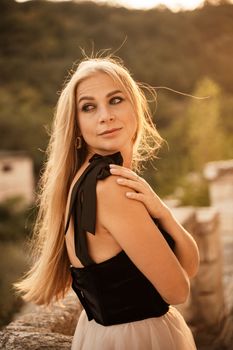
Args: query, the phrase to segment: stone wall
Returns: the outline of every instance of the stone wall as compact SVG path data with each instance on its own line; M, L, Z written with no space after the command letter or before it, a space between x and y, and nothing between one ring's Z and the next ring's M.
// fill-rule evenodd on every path
M215 207L220 214L221 235L233 235L233 160L226 160L224 161L220 161L210 162L205 165L203 172L205 177L209 183L209 189L211 204L211 206Z
M222 314L225 315L220 325L222 339L224 339L224 343L229 344L229 349L232 349L233 339L233 159L228 160L211 162L208 162L204 168L204 175L209 183L209 190L211 203L211 207L216 209L219 214L220 238L220 243L219 245L222 253L223 269L222 280L223 278L223 287L225 306Z
M193 236L198 246L200 254L200 266L197 276L191 280L191 290L190 295L186 303L177 307L187 321L193 329L193 331L198 332L199 327L207 327L217 325L221 320L225 314L222 274L222 255L220 241L220 236L219 215L215 208L207 207L202 207L198 208L190 207L180 207L172 209L173 213L182 224Z
M70 350L72 338L77 322L79 316L82 309L80 305L77 301L77 298L72 291L61 303L57 303L50 307L46 307L31 305L27 305L26 311L25 311L6 327L0 334L0 349L5 350L61 350Z
M195 279L195 303L192 305L196 305L197 312L196 316L199 321L209 326L214 326L220 323L225 315L225 309L223 289L223 282L222 278L223 274L222 261L222 251L220 241L220 236L219 213L213 208L203 207L197 209L196 213L197 215L197 222L198 228L195 235L195 238L199 248L200 256L200 265L198 273Z

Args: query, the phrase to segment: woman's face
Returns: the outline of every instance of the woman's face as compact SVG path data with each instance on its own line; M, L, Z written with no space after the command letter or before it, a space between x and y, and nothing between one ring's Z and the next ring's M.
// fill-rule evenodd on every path
M77 94L78 122L81 134L87 145L90 154L96 153L105 155L120 151L124 154L132 151L133 143L133 139L136 133L137 127L137 119L131 103L126 93L120 84L112 79L107 73L98 72L87 78L78 84Z

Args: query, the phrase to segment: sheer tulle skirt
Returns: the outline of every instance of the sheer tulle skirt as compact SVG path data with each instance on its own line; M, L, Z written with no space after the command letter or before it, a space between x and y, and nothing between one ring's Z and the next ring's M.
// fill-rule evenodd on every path
M83 310L80 316L73 339L71 350L196 350L196 348L191 331L190 330L182 316L174 306L170 306L169 311L164 315L157 318L151 318L139 321L116 325L110 326L103 326L95 322L94 320L88 321L85 311Z

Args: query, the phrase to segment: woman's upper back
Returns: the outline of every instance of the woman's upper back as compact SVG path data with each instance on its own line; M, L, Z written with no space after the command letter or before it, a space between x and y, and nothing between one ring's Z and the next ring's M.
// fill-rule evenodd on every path
M99 214L98 209L98 188L101 187L102 181L97 181L95 189L97 193L96 213L95 226L95 235L89 233L85 233L87 241L88 252L90 256L94 262L99 263L108 259L117 254L122 249L110 233L102 224L98 214ZM74 227L73 217L71 215L70 220L70 224L67 230L66 237L66 242L67 250L70 261L73 266L81 267L83 265L80 260L77 256L75 252L74 240L74 236L75 232ZM77 172L72 182L68 196L65 217L65 222L67 222L69 211L70 213L70 204L72 193L74 192L74 188L80 178L87 169L90 164L87 160L81 167ZM89 176L93 177L91 173ZM94 220L91 217L90 220ZM121 160L119 158L118 162Z

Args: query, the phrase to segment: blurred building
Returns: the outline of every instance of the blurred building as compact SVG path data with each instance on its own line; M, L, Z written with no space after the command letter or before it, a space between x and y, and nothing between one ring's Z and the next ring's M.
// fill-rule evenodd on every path
M21 204L27 205L33 202L34 198L34 189L35 185L34 183L33 162L30 156L24 152L20 151L0 151L0 203L8 199L15 197L19 197L22 199Z
M209 162L205 165L204 170L204 176L209 182L210 195L211 205L217 209L220 214L220 219L221 231L223 235L232 235L233 225L233 159L229 159L231 160L226 160Z

